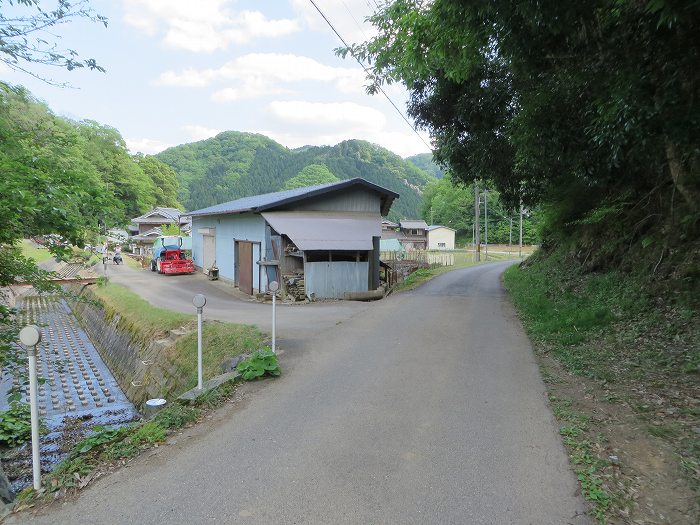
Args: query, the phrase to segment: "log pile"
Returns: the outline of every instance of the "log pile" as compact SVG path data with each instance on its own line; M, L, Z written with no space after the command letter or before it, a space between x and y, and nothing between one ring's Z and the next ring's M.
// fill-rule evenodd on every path
M283 278L285 285L287 297L295 301L302 301L306 299L305 284L303 273L296 273L294 274L284 275Z

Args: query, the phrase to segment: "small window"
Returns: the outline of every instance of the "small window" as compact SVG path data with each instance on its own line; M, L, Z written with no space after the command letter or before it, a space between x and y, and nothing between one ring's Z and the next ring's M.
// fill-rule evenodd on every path
M447 247L446 246L446 243L442 242L444 243L438 243L438 247L443 248Z

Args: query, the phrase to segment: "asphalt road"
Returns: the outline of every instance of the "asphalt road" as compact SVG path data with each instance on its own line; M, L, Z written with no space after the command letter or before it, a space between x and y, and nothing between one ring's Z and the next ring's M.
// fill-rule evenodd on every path
M190 314L197 313L192 302L193 295L201 293L207 297L207 304L204 310L204 319L210 319L256 325L267 333L271 333L271 304L258 302L222 281L210 281L201 273L190 275L162 275L146 270L136 270L125 265L116 265L108 264L107 275L110 281L127 287L156 306ZM278 303L277 328L280 336L289 347L299 346L311 336L325 331L361 312L369 307L368 303L347 301L329 301L329 302L286 304ZM96 265L97 272L102 273L102 265Z
M589 524L545 397L545 390L529 344L500 285L499 277L506 264L499 263L446 273L416 290L367 305L348 319L309 338L303 345L282 354L283 377L242 387L242 399L218 411L213 420L159 448L125 468L95 482L77 500L47 510L32 519L28 515L14 516L9 523L134 524L197 524L201 523L288 524Z

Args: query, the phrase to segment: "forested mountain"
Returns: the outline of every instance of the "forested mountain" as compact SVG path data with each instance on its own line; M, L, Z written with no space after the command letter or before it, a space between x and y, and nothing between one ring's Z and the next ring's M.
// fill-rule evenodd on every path
M412 163L436 178L443 178L445 171L437 164L434 161L432 153L423 153L407 157L405 160Z
M0 244L9 243L30 235L59 233L77 245L83 240L87 231L96 229L98 224L110 226L124 226L132 218L156 206L180 207L177 197L178 184L174 171L154 157L130 156L123 138L116 129L91 121L73 121L56 115L43 103L37 100L25 89L0 82L0 216L4 222L0 234Z
M399 193L400 197L393 205L391 214L393 218L418 216L422 190L433 177L411 163L383 148L361 140L348 140L333 146L307 146L293 150L289 149L262 135L229 131L206 140L170 148L157 155L160 160L173 168L178 175L180 186L179 199L189 211L251 195L277 191L306 167L313 164L324 166L339 180L360 177Z

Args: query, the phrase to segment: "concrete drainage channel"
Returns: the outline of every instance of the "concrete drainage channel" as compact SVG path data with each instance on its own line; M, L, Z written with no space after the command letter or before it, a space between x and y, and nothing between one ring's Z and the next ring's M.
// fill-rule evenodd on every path
M45 383L40 385L38 393L40 416L49 432L41 437L42 473L50 471L54 465L65 457L74 443L87 435L90 429L97 425L117 426L126 424L139 418L139 413L128 399L84 331L79 325L65 301L57 296L30 296L24 298L20 306L23 312L22 325L35 324L42 330L42 342L38 347L38 376L46 379ZM3 456L3 466L15 493L31 484L31 451L28 444ZM7 394L14 384L4 376L0 386L0 410L8 409ZM28 402L27 386L21 388L23 400ZM15 379L14 387L21 387Z

